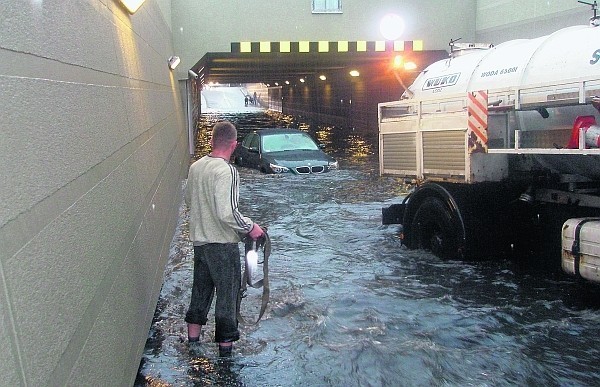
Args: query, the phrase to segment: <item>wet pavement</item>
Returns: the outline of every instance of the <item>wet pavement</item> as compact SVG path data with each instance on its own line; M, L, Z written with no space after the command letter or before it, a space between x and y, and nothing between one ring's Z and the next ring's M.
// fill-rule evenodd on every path
M241 326L241 339L236 344L234 358L227 360L217 358L212 314L200 344L189 347L183 317L190 297L193 251L187 236L187 213L184 205L180 210L180 220L172 245L162 290L135 386L440 386L491 385L600 386L600 286L578 282L544 265L506 260L445 261L423 251L411 251L402 247L397 237L398 226L381 226L381 207L400 202L406 188L399 179L378 176L376 133L357 133L351 128L316 126L292 117L259 112L251 114L214 114L202 116L196 157L206 154L208 135L214 122L225 117L235 122L241 135L256 127L277 125L305 129L325 145L325 150L340 160L340 170L318 176L266 175L241 167L240 209L246 214L268 227L274 250L269 261L271 292L270 306L258 325ZM261 292L252 288L242 303L242 314L249 320L258 315Z

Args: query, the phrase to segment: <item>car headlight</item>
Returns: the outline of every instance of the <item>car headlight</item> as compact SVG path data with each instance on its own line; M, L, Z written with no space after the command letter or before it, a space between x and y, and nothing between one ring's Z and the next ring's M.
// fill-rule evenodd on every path
M328 165L329 169L338 169L338 162L336 161L332 162L329 162Z
M288 172L289 170L287 167L281 166L274 164L270 163L269 166L271 170L275 173L281 173Z

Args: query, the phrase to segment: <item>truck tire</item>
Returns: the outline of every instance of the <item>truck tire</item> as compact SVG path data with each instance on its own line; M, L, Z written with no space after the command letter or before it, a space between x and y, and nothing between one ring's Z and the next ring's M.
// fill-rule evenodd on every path
M460 236L458 232L458 221L442 200L436 197L431 196L424 199L418 208L412 220L411 227L411 238L410 245L416 248L420 248L431 252L441 258L455 259L462 258L462 252Z

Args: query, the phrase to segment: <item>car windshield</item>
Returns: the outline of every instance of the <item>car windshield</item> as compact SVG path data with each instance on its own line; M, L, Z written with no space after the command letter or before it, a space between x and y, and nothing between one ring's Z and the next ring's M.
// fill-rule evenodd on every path
M318 148L317 144L307 135L303 133L283 133L279 134L271 134L263 136L262 141L262 148L264 153L296 150L317 150Z

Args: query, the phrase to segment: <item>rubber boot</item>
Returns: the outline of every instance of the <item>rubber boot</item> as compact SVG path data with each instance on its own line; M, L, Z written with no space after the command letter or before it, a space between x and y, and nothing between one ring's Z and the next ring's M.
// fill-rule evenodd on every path
M222 342L218 343L219 352L219 356L222 357L230 357L232 356L233 348L233 343L231 342Z

